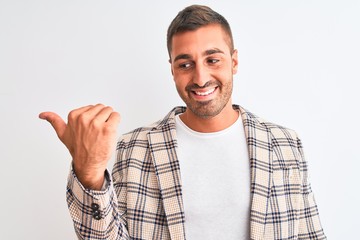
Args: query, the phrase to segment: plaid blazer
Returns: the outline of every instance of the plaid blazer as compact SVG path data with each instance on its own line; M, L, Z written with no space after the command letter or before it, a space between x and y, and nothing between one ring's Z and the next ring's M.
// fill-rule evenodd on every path
M186 213L184 211L179 160L176 153L177 146L175 122L175 115L184 112L185 108L177 107L170 112L164 119L146 128L139 128L123 136L117 145L117 158L113 167L112 180L107 173L108 183L105 191L95 191L86 189L81 185L72 170L69 175L67 193L67 200L70 213L73 220L76 233L79 239L152 239L156 240L169 239L175 240L186 239L185 232ZM239 109L243 120L248 147L251 167L251 200L250 235L252 240L289 239L326 239L320 223L317 207L308 180L307 164L304 158L301 142L294 131L285 128L265 121L242 108L234 104L234 109Z

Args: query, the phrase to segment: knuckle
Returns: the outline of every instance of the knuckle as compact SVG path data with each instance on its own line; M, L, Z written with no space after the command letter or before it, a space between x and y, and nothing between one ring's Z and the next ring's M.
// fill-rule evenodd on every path
M114 128L113 127L109 125L105 125L103 129L103 132L106 134L110 134L114 132Z
M73 110L69 112L68 116L68 120L72 121L73 120L76 118L76 110Z
M102 124L101 123L99 119L95 118L91 121L91 125L95 128L100 128Z
M121 117L120 113L116 112L113 112L114 116L119 119L121 118Z
M106 106L106 109L112 112L113 112L113 108L110 106Z
M77 119L78 122L81 123L86 123L88 118L88 117L86 113L83 113L79 115Z

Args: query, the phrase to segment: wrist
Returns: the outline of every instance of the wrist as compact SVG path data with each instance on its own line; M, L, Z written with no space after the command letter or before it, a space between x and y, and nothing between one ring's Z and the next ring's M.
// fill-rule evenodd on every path
M85 167L78 166L77 164L73 163L73 170L76 176L80 182L86 189L97 190L101 190L104 182L105 180L105 173L106 167Z

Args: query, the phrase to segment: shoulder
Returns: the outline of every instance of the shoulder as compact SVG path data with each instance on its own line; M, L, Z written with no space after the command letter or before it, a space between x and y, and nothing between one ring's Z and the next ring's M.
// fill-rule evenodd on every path
M273 139L286 139L290 141L298 141L298 135L296 131L292 129L276 123L267 120L261 117L260 117L244 108L234 105L239 108L242 115L243 121L244 119L245 125L251 127L263 130L265 132L269 132L271 135Z
M248 128L248 137L255 139L253 140L251 139L255 147L271 150L272 154L273 164L275 167L285 168L283 167L293 168L290 166L297 166L299 162L305 163L304 158L301 141L298 136L297 132L290 128L285 127L279 124L274 123L258 116L242 108L240 108L244 122L244 126ZM303 169L305 165L301 165L302 169Z
M170 129L175 128L175 115L179 114L185 111L185 107L174 107L169 113L165 115L165 117L153 123L146 126L143 126L135 129L122 135L119 141L119 142L126 143L134 141L147 140L148 134L152 132L165 132Z
M270 131L274 139L285 139L297 141L298 137L298 135L296 131L290 128L285 127L281 125L266 121L263 123Z

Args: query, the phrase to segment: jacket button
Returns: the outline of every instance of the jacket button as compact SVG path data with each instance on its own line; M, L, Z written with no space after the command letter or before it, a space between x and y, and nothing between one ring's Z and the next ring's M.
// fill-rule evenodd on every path
M100 220L101 218L101 214L99 210L93 210L92 213L93 217L97 220Z
M95 203L92 203L91 205L91 209L94 210L98 210L99 209L99 205Z
M95 203L92 203L91 205L92 213L92 217L93 215L94 219L99 220L101 219L101 213L99 209L99 205Z

